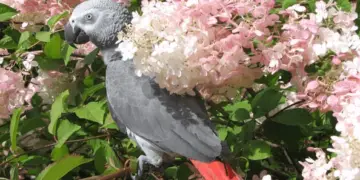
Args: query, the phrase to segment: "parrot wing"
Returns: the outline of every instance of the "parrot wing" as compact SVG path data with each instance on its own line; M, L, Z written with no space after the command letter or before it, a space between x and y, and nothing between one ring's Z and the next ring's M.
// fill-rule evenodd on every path
M127 127L130 131L153 143L165 151L175 153L190 158L206 162L213 160L221 154L221 142L211 126L204 104L200 98L191 96L182 96L174 94L170 94L166 89L161 89L157 83L152 79L144 76L140 77L136 76L132 62L119 60L115 61L108 61L106 75L106 86L109 105L115 121L122 125Z

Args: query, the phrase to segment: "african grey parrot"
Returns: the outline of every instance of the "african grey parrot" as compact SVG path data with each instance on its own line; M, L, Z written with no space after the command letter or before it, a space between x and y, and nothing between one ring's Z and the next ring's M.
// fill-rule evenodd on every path
M78 5L74 10L68 22L65 26L65 38L71 45L72 43L81 44L90 41L96 45L101 51L105 63L107 67L106 72L106 89L109 108L113 118L116 122L120 129L136 142L140 148L144 151L145 155L141 155L138 159L139 166L137 176L132 178L141 177L144 163L148 163L158 167L163 163L174 158L174 156L180 155L192 159L195 166L208 165L223 153L225 149L210 123L206 110L201 98L190 96L182 96L171 94L165 89L161 89L153 79L145 76L139 77L134 73L134 66L132 61L122 61L121 53L115 50L117 47L117 35L124 28L125 24L130 23L132 17L130 12L123 6L111 0L88 0Z

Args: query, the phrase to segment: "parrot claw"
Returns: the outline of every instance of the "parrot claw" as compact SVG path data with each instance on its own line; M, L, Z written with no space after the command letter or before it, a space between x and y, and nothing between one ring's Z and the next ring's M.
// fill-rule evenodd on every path
M147 156L143 155L141 155L140 157L139 155L138 162L138 170L136 175L131 176L132 180L136 180L140 179L143 173L144 168L144 164L146 163L150 163L150 161Z
M138 180L139 178L139 176L137 175L132 175L131 178L133 180Z

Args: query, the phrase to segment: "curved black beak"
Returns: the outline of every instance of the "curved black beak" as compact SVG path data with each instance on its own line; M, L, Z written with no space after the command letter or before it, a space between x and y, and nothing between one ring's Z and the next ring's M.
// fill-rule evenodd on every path
M88 42L89 42L90 38L89 37L84 31L77 27L72 27L70 23L67 23L64 28L65 36L65 40L70 44L84 44Z

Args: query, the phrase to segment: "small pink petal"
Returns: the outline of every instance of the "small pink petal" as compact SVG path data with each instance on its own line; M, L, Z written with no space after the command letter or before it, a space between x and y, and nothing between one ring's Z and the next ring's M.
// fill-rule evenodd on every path
M226 22L230 20L231 18L231 14L230 14L226 12L219 14L219 16L218 16L220 21L222 22Z
M337 65L341 64L341 60L336 56L334 56L332 60L332 63L336 65Z
M327 100L327 104L329 104L331 106L336 106L334 105L338 104L339 100L336 96L332 95L328 97Z
M327 96L323 94L324 95L319 95L316 99L317 101L322 102L326 100Z
M311 102L307 105L311 108L316 108L320 106L318 104L314 102Z
M208 25L215 25L217 23L217 19L214 17L210 17L207 22Z
M255 30L255 34L258 36L262 36L264 33L258 30Z
M318 89L319 83L315 80L311 81L307 84L305 91L312 91L316 89L317 87Z

